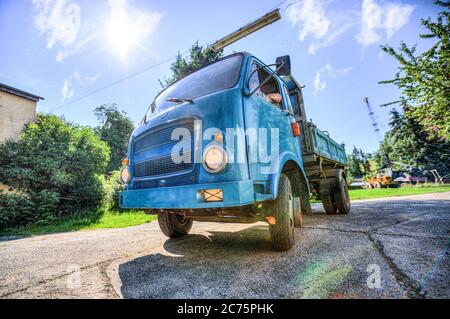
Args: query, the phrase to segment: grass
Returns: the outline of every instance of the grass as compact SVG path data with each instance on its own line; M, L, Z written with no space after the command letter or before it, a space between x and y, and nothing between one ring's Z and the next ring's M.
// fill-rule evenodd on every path
M350 200L377 198L399 196L413 195L429 193L446 192L450 192L450 185L437 186L433 184L427 184L423 185L414 186L406 187L394 188L372 189L371 190L363 189L349 190Z
M150 222L156 219L156 216L152 215L147 215L142 211L125 211L121 212L113 211L104 211L99 218L96 214L84 214L80 216L64 219L56 223L48 225L28 225L20 227L7 229L0 231L0 236L20 236L41 235L46 234L80 230L89 230L111 228L123 228L142 224Z

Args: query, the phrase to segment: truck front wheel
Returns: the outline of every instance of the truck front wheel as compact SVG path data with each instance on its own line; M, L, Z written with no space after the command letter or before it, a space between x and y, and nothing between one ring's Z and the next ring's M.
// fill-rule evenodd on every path
M274 217L274 222L269 224L269 229L273 248L280 251L284 251L288 250L293 246L295 241L294 232L295 221L294 214L294 197L292 191L291 184L288 177L283 174L280 177L278 197L271 203L268 214Z
M165 211L158 213L158 223L162 232L169 238L176 238L184 236L188 234L191 228L193 223L193 219L188 219L181 215Z

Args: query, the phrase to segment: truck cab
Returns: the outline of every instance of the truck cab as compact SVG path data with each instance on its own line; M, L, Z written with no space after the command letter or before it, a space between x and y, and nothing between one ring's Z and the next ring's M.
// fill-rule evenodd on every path
M277 58L277 64L267 65L249 53L244 52L230 55L209 64L179 80L160 93L152 103L139 127L133 132L129 142L127 164L121 171L121 179L126 188L119 196L120 207L144 209L151 214L157 214L160 227L164 234L172 238L187 235L194 221L209 221L251 223L264 220L268 223L273 247L279 250L288 250L294 243L294 227L302 225L302 213L310 213L309 195L315 188L326 196L338 186L321 186L319 177L317 183L309 182L302 155L302 145L306 143L302 132L308 127L300 87L290 74L290 60L288 56ZM329 177L339 179L334 171Z

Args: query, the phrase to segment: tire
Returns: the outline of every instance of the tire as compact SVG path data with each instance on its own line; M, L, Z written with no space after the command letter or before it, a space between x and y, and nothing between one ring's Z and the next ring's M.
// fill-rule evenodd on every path
M370 190L374 188L373 187L372 184L368 183L366 183L365 187L366 185L366 189Z
M381 183L377 182L376 182L374 186L376 189L381 189L382 187Z
M181 215L165 211L158 213L158 223L160 228L164 235L170 238L178 238L187 235L192 227L193 221L192 219L188 219Z
M348 214L350 211L350 202L348 189L348 185L346 181L342 175L339 181L337 187L335 195L334 193L335 204L340 214Z
M289 179L286 175L282 174L280 178L278 196L271 204L269 208L269 214L275 217L275 224L269 224L269 228L271 239L272 247L277 250L282 251L288 251L295 243L294 231L295 227L294 214L294 199L291 186Z
M301 228L302 226L302 208L301 197L294 197L293 200L293 205L294 223L295 227L297 227Z
M322 203L326 213L329 214L336 214L337 210L337 209L333 196L330 194L323 194L322 196L321 194Z

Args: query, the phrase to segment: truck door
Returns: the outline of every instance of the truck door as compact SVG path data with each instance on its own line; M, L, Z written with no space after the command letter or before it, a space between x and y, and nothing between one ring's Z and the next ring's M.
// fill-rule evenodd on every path
M295 120L285 84L277 77L273 76L257 90L251 95L244 97L244 113L247 135L247 145L249 164L249 170L251 178L256 182L267 182L270 175L275 173L279 168L278 162L284 152L291 152L298 155L300 151L300 143L299 138L294 137L292 129L292 124ZM247 74L248 80L246 81L247 89L251 92L267 79L269 75L269 69L264 67L258 60L252 60ZM248 131L258 132L258 143L254 143ZM256 161L254 156L257 155Z

